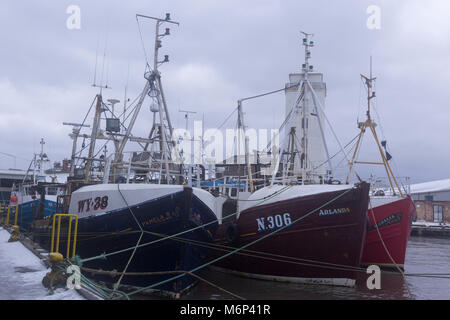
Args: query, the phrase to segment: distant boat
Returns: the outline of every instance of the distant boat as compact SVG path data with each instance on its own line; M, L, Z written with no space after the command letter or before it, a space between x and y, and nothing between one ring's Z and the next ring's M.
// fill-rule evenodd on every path
M17 221L20 228L28 232L34 220L41 219L52 216L56 211L57 197L62 193L62 184L55 181L49 182L43 170L44 163L49 161L43 149L45 142L41 138L41 150L40 154L35 154L25 175L22 182L13 185L11 193L11 205L18 205L18 214ZM12 216L9 221L12 221Z

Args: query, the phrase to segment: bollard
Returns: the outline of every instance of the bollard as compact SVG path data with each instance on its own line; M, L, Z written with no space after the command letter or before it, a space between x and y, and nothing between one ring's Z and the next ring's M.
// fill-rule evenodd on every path
M10 242L14 242L19 240L20 238L20 227L18 225L14 225L12 228L12 232L9 240L7 241Z
M62 254L56 252L52 252L48 255L51 266L51 271L47 273L44 277L42 281L43 286L48 289L50 294L53 294L54 290L58 288L65 288L67 280L67 277L64 271L64 260Z

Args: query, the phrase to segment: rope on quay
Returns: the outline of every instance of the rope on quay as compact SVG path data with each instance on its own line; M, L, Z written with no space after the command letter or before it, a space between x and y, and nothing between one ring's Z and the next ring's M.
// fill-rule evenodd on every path
M113 270L111 271L102 270L83 267L80 267L80 269L90 273L97 274L102 274L106 275L115 276L123 274L127 276L147 276L156 275L177 274L175 273L183 274L187 274L192 276L219 290L228 294L240 300L246 300L246 299L223 288L199 276L194 273L188 271L178 270L171 271L151 272L127 272L125 273Z
M130 300L129 296L125 292L115 289L115 290L99 285L94 282L90 280L82 274L80 272L80 281L82 286L87 290L106 300L109 300L113 294L122 296L129 300ZM73 265L67 258L63 263L56 266L61 272L65 272L68 266ZM106 292L110 292L109 294Z

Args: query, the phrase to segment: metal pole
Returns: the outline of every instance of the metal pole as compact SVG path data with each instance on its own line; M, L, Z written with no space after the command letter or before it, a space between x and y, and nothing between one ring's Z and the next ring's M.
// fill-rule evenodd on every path
M91 135L91 139L90 143L89 152L87 163L85 169L85 176L84 181L87 183L89 179L89 174L92 164L92 159L94 151L95 146L95 142L98 134L98 128L100 124L100 120L102 101L102 97L100 93L97 97L96 111L95 112L94 121Z

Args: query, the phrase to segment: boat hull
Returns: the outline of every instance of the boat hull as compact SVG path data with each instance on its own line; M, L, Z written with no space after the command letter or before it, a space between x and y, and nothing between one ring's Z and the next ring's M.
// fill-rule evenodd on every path
M25 202L18 204L18 225L24 230L28 231L32 222L36 219L40 210L41 201L36 199L36 200L25 201ZM56 201L45 199L43 206L44 213L43 214L44 217L49 217L56 213ZM10 222L12 218L14 217L10 217Z
M88 269L115 271L121 271L125 270L129 273L142 273L139 275L125 275L120 282L122 286L139 288L148 287L166 281L170 278L181 275L178 279L152 287L145 291L174 295L182 293L197 282L196 278L180 271L189 271L197 267L206 261L208 253L207 247L193 245L192 241L211 243L217 227L217 219L213 211L192 193L192 188L181 188L181 191L171 193L146 201L109 211L99 215L81 216L78 223L78 233L76 253L81 259L96 257L106 253L106 259L96 259L84 262L82 266L82 273L89 278L99 281L112 284L119 280L120 275L108 275L92 272ZM49 249L50 243L50 229L47 228L47 236L37 240ZM67 243L66 239L61 239L58 250L65 255ZM138 243L148 245L138 248L133 256L133 250L127 250L121 253L108 255L126 249L134 249ZM197 229L170 239L160 240L168 236L174 235L197 227ZM88 194L94 198L101 191L95 191ZM144 232L143 234L136 221L138 221Z
M390 201L385 201L377 205L375 201L371 201L372 206L369 206L368 215L368 223L366 237L362 259L362 265L376 265L387 268L403 268L404 266L407 244L410 235L412 223L415 215L415 206L409 195L405 197L399 197Z
M365 182L347 192L343 191L328 192L304 196L250 208L242 212L234 224L239 231L239 243L230 243L230 233L232 223L224 223L220 226L216 236L216 244L230 246L238 248L252 244L241 251L218 261L215 265L223 270L229 270L234 273L250 277L282 281L325 284L334 285L353 286L356 278L355 272L352 268L360 266L362 251L366 228L369 187ZM285 228L269 236L269 234L284 224ZM216 259L220 257L226 253L215 250ZM274 228L269 228L274 220Z

